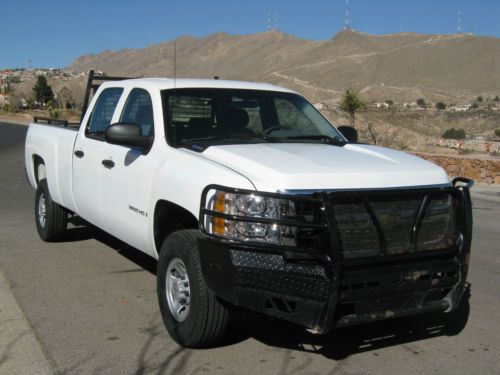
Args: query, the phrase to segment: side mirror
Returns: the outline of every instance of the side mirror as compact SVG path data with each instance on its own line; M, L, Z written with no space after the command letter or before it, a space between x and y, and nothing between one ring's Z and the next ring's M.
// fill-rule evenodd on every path
M105 139L107 143L126 146L133 148L142 148L144 149L149 147L151 143L150 137L142 135L142 131L139 125L135 124L125 123L117 123L109 126L105 132Z
M357 143L358 141L358 134L357 130L353 127L349 126L341 126L337 128L348 141L350 143Z

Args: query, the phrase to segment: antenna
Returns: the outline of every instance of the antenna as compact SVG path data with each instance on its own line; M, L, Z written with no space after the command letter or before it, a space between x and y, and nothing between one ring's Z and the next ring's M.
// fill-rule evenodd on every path
M349 0L346 0L345 11L345 19L344 30L348 30L350 29L349 24Z
M267 32L278 30L278 12L276 11L274 11L274 13L270 11L268 12L267 21Z
M177 73L176 64L176 41L174 41L174 91L176 88L176 77Z
M457 18L457 34L461 34L462 32L462 22L461 15L461 11L459 8Z

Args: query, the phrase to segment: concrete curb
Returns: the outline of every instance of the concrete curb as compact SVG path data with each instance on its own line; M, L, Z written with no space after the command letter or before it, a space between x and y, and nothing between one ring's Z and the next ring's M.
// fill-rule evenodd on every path
M11 291L8 282L0 269L0 374L21 375L29 374L34 375L53 375L55 372L43 352L41 346L36 337L24 314L17 303Z

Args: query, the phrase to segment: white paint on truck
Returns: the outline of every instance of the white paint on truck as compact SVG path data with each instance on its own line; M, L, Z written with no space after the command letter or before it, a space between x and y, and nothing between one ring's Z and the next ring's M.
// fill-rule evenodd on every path
M368 145L350 144L343 147L335 147L327 144L289 143L214 145L201 152L171 147L166 141L161 91L174 89L174 81L170 79L134 79L101 84L91 102L79 130L31 123L27 134L25 154L26 167L30 184L35 188L37 184L35 169L35 158L43 160L50 193L54 201L125 242L153 256L158 257L154 241L153 224L155 205L162 200L174 203L199 217L201 192L209 184L220 184L236 188L273 192L284 190L322 190L380 188L442 185L451 183L442 168L406 153ZM151 97L154 113L154 142L148 153L94 139L85 133L86 125L102 92L110 88L121 88L123 91L112 115L111 123L118 122L130 93L134 89L144 89ZM176 79L175 88L226 88L290 93L294 91L267 84L218 80ZM112 160L115 165L112 169L104 168L102 160ZM76 156L74 151L83 152L83 157Z

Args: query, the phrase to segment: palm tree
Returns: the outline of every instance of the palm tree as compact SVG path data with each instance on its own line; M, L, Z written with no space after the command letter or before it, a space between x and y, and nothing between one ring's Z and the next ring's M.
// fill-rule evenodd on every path
M349 89L343 94L340 104L340 109L344 111L349 113L351 117L351 126L355 128L355 116L357 111L365 107L365 103L361 100L359 96L359 92Z

